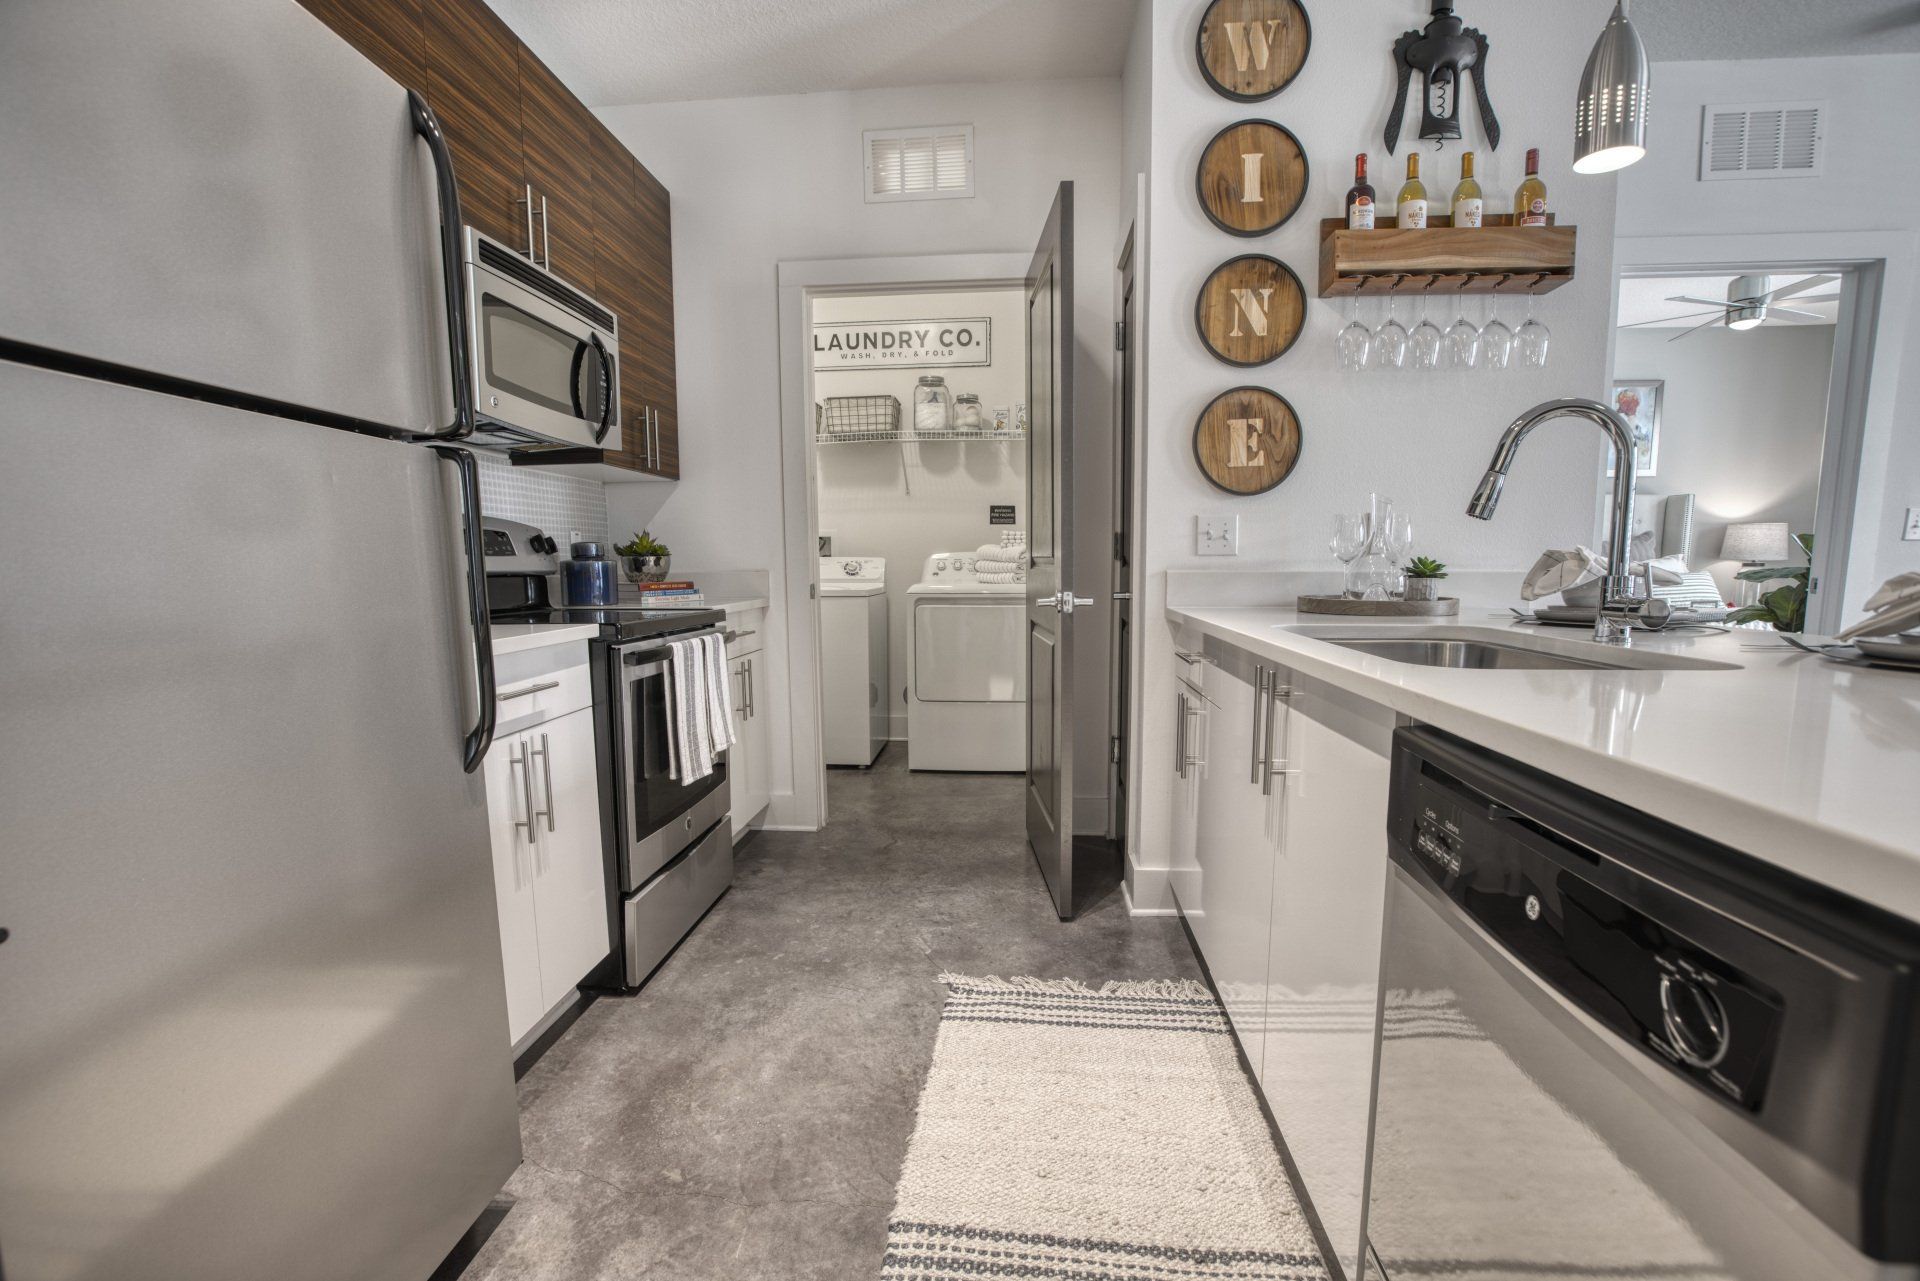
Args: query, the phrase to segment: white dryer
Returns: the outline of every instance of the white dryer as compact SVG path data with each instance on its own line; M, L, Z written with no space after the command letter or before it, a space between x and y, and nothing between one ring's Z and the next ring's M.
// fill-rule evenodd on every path
M889 632L884 559L868 557L824 557L819 561L823 732L827 765L868 767L875 760L888 739Z
M911 619L907 695L909 769L918 770L974 771L1025 773L1025 721L1027 664L1025 650L1025 583L983 583L974 567L973 553L941 553L928 558L922 580L908 591Z

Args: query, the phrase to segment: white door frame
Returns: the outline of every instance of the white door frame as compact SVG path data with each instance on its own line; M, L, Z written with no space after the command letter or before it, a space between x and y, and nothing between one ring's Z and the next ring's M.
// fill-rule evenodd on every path
M1809 604L1808 631L1822 635L1838 630L1878 584L1861 582L1849 570L1856 557L1870 565L1883 518L1881 490L1860 485L1861 476L1884 476L1895 433L1894 410L1906 329L1911 322L1920 237L1905 231L1799 232L1620 238L1615 245L1613 302L1616 320L1620 279L1632 276L1699 273L1731 274L1833 270L1844 272L1834 350L1815 528L1815 575L1823 584ZM1609 330L1609 370L1612 366L1613 330Z
M815 401L809 327L812 299L825 295L1023 286L1031 254L1024 252L786 261L777 264L781 383L781 466L784 580L773 585L786 598L788 660L792 684L793 807L783 826L813 831L827 822L819 649L817 508L814 500L817 472L813 406Z

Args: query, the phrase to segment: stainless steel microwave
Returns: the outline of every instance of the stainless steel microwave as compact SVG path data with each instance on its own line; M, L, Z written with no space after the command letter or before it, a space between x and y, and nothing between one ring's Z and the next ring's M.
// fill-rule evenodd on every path
M475 389L476 440L498 446L612 449L620 448L618 318L601 304L503 244L470 227L464 228L465 271L469 320L468 350Z

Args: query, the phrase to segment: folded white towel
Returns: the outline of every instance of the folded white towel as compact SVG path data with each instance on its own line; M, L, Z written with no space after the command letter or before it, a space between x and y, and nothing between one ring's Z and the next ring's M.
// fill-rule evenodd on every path
M992 571L981 570L977 572L977 578L981 583L990 584L1022 583L1026 581L1025 572L1020 570Z
M711 738L717 752L733 746L736 740L733 728L733 711L730 700L731 687L726 668L725 639L718 635L710 635L699 638L706 658L706 674L711 695L707 701L709 710L708 722Z
M670 641L668 664L669 763L671 776L684 782L697 781L713 772L716 755L734 742L729 688L724 673L724 642L716 636Z
M1015 563L1024 563L1026 556L1026 549L1024 545L985 544L977 548L974 554L976 560Z

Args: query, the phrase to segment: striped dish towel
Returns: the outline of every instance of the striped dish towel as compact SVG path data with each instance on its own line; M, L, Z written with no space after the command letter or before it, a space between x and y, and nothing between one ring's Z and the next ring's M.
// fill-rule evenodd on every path
M693 782L713 773L716 756L733 743L730 691L724 673L724 642L718 635L672 641L669 645L668 678L669 756L671 776L683 782Z

